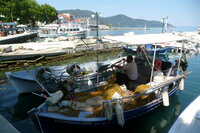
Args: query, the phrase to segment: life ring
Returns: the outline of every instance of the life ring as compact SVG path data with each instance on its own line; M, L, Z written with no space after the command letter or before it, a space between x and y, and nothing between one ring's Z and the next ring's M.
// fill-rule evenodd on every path
M154 71L162 70L161 69L162 61L160 60L156 60L154 66Z

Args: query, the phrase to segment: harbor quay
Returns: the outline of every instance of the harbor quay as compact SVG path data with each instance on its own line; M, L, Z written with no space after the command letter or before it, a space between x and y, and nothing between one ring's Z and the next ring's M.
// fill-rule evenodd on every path
M122 43L114 41L110 41L103 39L102 39L98 41L97 40L93 38L88 38L90 39L76 39L72 41L68 41L46 42L36 42L26 43L12 44L0 45L0 61L1 59L0 68L2 70L11 70L20 68L24 66L35 65L42 65L53 61L57 61L65 59L69 59L69 58L82 56L88 54L94 54L96 50L97 52L102 53L111 51L116 50L120 50L124 45L124 43Z

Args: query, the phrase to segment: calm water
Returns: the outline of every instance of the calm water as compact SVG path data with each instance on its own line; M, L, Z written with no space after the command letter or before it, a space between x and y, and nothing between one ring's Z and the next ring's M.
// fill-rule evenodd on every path
M200 54L195 55L190 55L188 58L189 65L188 70L193 72L188 75L185 81L185 90L181 92L177 90L176 94L170 97L170 106L167 107L161 106L153 111L137 119L136 121L126 124L123 129L119 128L117 131L129 132L146 133L166 133L169 129L178 116L183 110L183 109L187 107L191 101L195 99L200 93L200 84L199 80L200 76ZM45 99L29 94L25 94L27 95L22 95L18 96L18 99L16 103L12 108L4 109L0 108L0 113L4 115L21 133L40 133L31 122L28 117L26 112L32 108L38 106ZM82 63L90 61L96 61L96 56L86 56L84 57L79 57L74 59L48 64L46 64L50 66L55 65L64 65L69 63L74 62ZM101 61L115 58L121 56L126 55L122 52L115 53L101 54L100 57ZM100 35L110 34L111 35L121 35L128 31L101 31ZM175 30L177 31L192 31L196 30L195 27L181 28ZM161 33L161 28L154 28L147 32L157 33ZM137 34L143 34L144 31L133 31ZM110 129L113 130L115 129Z

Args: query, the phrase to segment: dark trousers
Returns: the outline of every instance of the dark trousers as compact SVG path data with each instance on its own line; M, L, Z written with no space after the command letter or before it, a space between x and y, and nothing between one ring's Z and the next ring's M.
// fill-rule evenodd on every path
M128 88L129 81L133 81L131 80L130 80L126 74L119 72L117 72L116 75L116 83L120 85L121 85L125 84Z

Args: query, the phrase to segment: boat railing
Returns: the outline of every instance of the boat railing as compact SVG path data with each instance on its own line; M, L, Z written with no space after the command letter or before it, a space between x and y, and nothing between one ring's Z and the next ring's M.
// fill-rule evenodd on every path
M135 100L141 96L146 96L151 94L157 90L164 89L164 88L172 83L185 77L185 75L183 74L179 75L176 76L176 77L169 79L168 79L164 82L158 84L154 86L147 88L149 89L143 90L139 93L141 94L136 94L129 96L115 99L103 101L102 106L102 115L103 115L105 110L104 109L105 105L109 103L123 102L126 99L130 99L129 101L125 102L127 103L130 103ZM190 72L186 73L188 74L192 73ZM131 99L130 98L133 98Z

